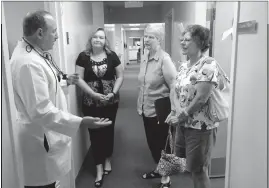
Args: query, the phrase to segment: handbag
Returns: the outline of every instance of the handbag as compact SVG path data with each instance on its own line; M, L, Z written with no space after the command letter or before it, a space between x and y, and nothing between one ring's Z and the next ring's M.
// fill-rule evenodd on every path
M223 85L223 87L218 86L218 87L213 89L211 94L208 100L208 105L207 114L210 119L214 122L220 122L224 120L228 119L229 113L229 105L230 87L230 81L224 71L218 63L216 62L217 67L219 71L218 78L220 83L222 83L218 85ZM213 58L209 57L205 57L203 60L202 66L199 68L201 69L203 65L206 61L210 59L214 60Z
M169 176L178 173L182 173L186 171L186 159L184 158L177 157L173 152L174 148L173 139L171 131L171 126L169 126L168 134L166 142L165 148L166 149L162 150L161 157L159 161L156 169L158 173L162 176ZM171 150L171 154L167 153L167 149L168 141Z
M214 122L220 122L224 120L228 119L229 115L229 105L230 87L230 81L223 70L220 65L216 62L219 72L219 81L223 84L223 88L214 88L208 101L208 114L210 119Z

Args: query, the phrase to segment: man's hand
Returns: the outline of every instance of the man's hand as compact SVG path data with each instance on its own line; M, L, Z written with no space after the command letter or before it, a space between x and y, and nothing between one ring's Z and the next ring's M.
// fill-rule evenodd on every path
M112 124L112 121L107 118L102 118L87 116L85 117L84 117L81 123L81 127L82 126L92 129L95 129L104 127Z
M76 73L74 74L67 75L67 81L68 85L77 84L79 80L79 74Z

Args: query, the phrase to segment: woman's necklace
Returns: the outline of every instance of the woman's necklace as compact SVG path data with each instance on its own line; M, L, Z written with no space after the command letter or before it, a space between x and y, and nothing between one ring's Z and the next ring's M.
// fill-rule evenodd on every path
M105 57L104 52L102 52L98 54L93 54L92 52L92 56L93 60L98 61L98 62L103 60Z

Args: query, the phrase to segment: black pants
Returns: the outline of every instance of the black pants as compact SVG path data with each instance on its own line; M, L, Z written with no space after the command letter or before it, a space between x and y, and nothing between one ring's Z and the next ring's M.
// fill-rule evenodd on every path
M158 122L157 117L146 117L143 115L142 114L144 124L147 141L148 145L154 160L156 164L158 163L161 156L161 152L165 147L166 140L168 135L168 128L169 128L168 124L160 123L159 125ZM166 151L170 151L169 149Z
M56 182L53 183L48 185L40 186L24 186L24 188L55 188L55 186Z
M83 109L84 116L90 116L104 118L109 118L112 122L112 124L106 127L101 128L97 129L89 129L90 138L92 151L95 164L96 165L103 164L106 158L111 157L113 152L114 142L114 129L116 116L118 108L118 103L114 104L103 107L90 107L84 106Z

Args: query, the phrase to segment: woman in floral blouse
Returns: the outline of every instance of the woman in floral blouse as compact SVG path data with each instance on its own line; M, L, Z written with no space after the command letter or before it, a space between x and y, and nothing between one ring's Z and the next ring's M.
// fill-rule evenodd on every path
M220 89L221 85L219 79L219 74L216 61L212 57L207 57L203 54L208 50L210 43L210 30L200 25L190 25L185 30L182 35L181 41L182 53L188 56L189 60L183 63L179 68L175 83L170 95L172 104L172 111L165 121L171 125L177 125L176 136L176 153L178 157L186 158L187 164L187 170L191 173L194 184L194 188L210 188L210 181L208 175L208 166L210 162L211 152L216 140L216 133L219 123L211 120L208 113L208 102L213 89Z
M83 91L82 111L85 116L92 115L90 116L108 118L112 121L112 125L98 130L89 129L92 150L97 172L95 183L95 187L99 187L102 186L103 180L103 175L107 175L112 171L110 159L113 153L114 133L114 128L119 99L119 90L123 82L123 68L119 59L115 52L111 51L110 47L109 47L105 32L103 28L98 28L90 37L85 51L81 52L78 57L76 63L76 72L81 76L77 84Z

